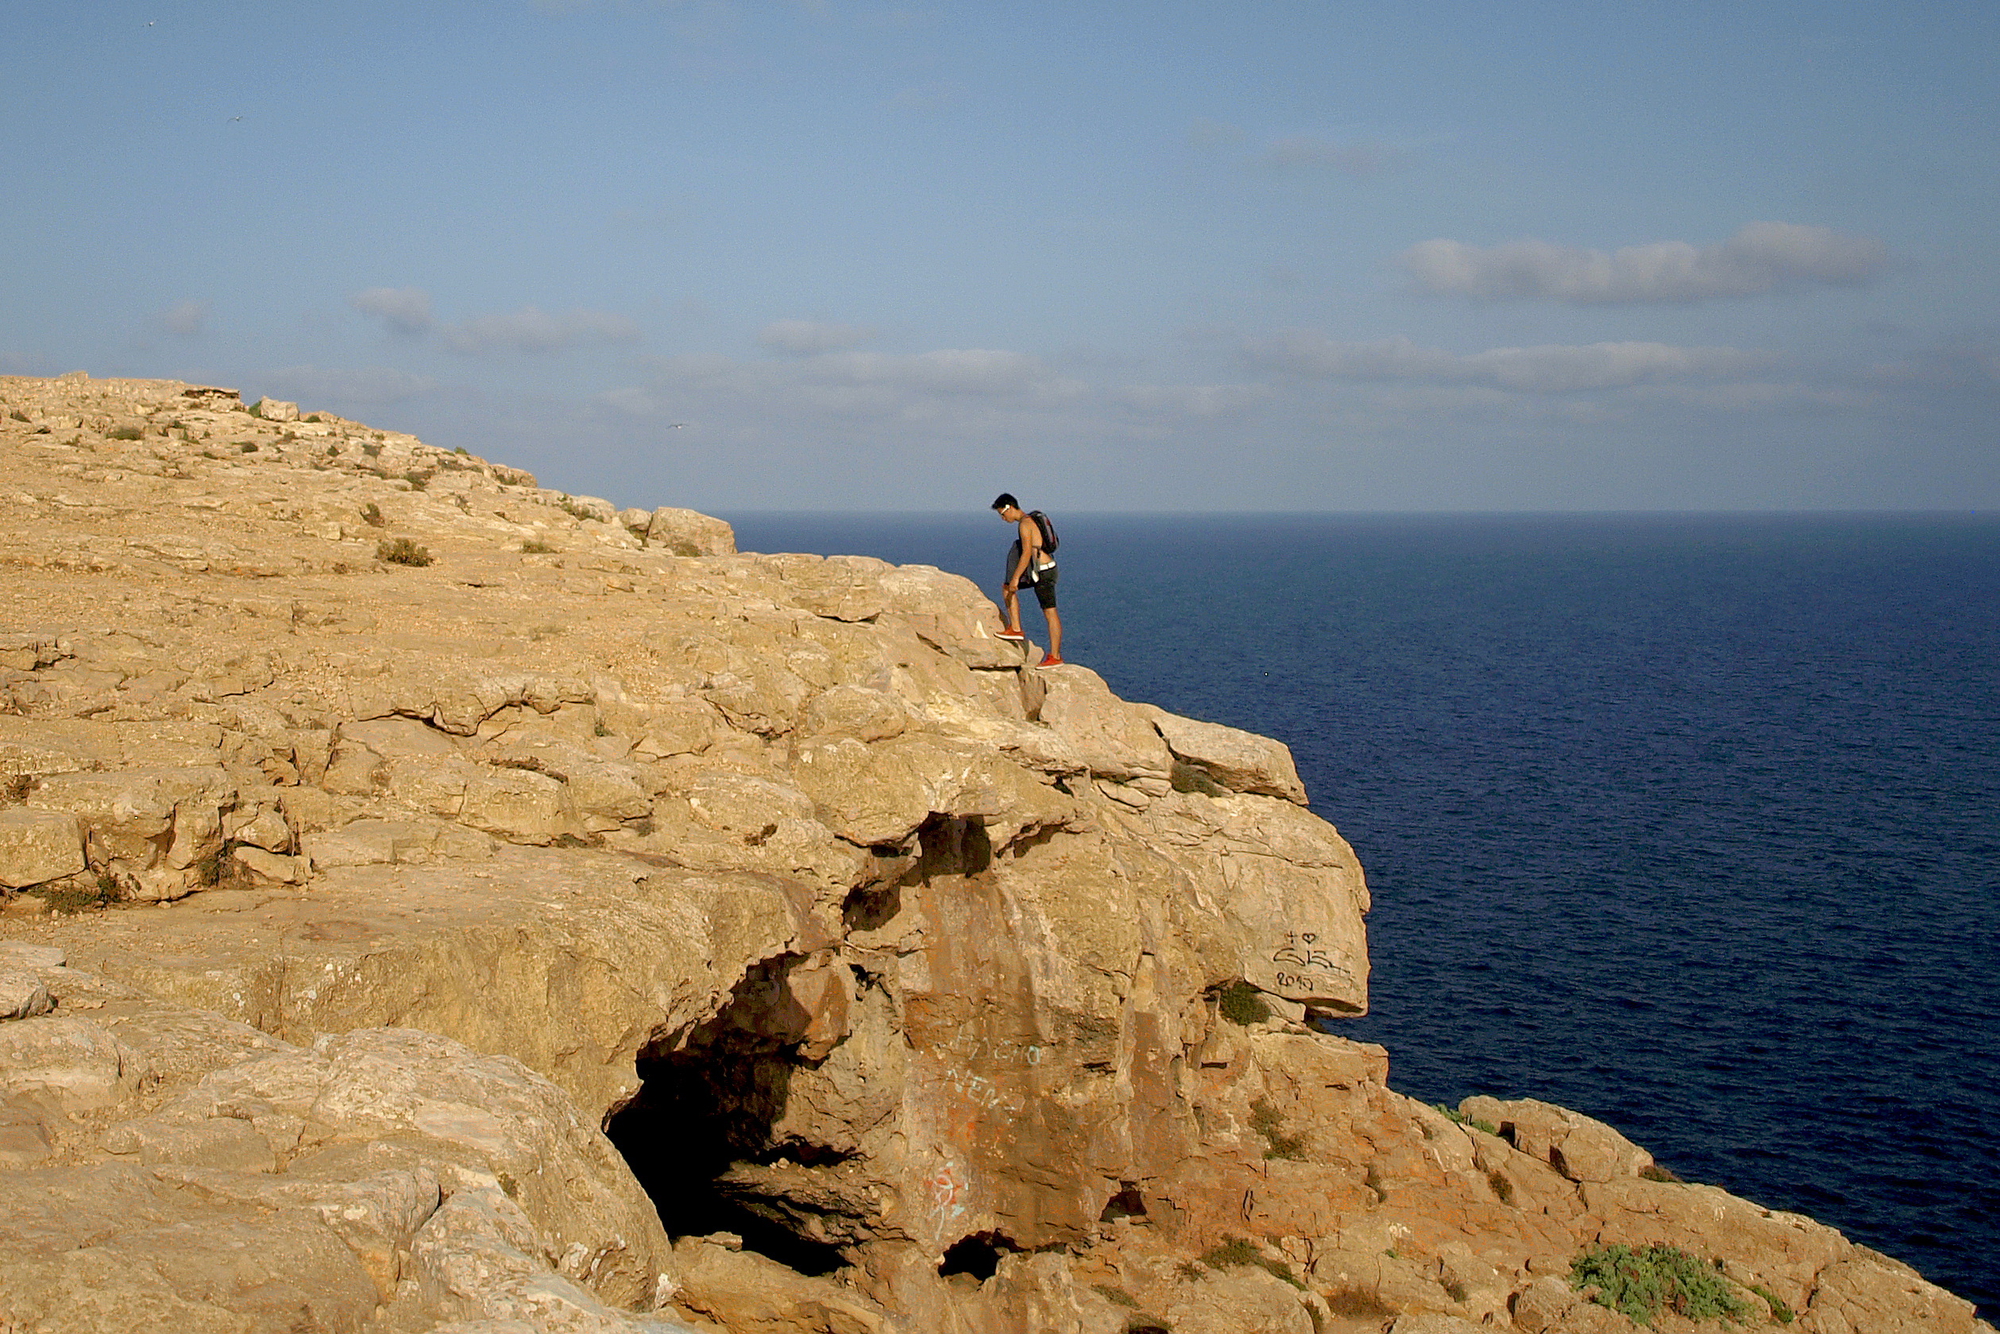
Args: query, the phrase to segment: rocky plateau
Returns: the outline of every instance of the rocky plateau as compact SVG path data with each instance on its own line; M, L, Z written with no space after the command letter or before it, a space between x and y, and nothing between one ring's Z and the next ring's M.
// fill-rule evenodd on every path
M1367 1004L1366 883L1350 847L1314 812L1283 744L1120 699L1085 666L1031 670L978 588L940 570L856 557L740 553L720 520L545 490L521 470L228 389L72 375L0 382L0 1333L83 1332L1066 1334L1598 1334L1634 1325L1570 1284L1571 1262L1590 1247L1675 1245L1709 1261L1754 1324L1829 1334L1988 1331L1968 1303L1815 1221L1674 1179L1611 1127L1540 1101L1475 1098L1447 1111L1393 1092L1386 1051L1338 1035ZM1663 1312L1656 1329L1723 1328Z

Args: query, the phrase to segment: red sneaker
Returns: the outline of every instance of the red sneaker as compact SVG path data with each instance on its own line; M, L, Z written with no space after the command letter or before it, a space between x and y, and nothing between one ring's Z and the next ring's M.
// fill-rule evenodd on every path
M1024 642L1026 637L1024 632L1017 630L1003 629L996 632L996 638L1011 642Z
M1053 653L1048 653L1038 665L1041 667L1049 667L1063 664L1065 660Z

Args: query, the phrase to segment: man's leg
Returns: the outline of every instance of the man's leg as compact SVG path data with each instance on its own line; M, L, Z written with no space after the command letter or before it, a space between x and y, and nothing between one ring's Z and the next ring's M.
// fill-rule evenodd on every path
M1020 613L1018 591L1009 589L1003 592L1003 603L1007 629L1017 632L1021 631Z
M1050 645L1048 651L1050 655L1060 658L1061 654L1062 628L1058 610L1052 606L1044 610L1050 637Z

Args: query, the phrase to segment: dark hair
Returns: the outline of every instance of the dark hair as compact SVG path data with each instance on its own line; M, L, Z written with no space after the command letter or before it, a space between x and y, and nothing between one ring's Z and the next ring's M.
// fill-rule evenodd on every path
M991 508L996 511L1003 511L1008 508L1019 508L1019 502L1012 494L1002 492L993 502Z

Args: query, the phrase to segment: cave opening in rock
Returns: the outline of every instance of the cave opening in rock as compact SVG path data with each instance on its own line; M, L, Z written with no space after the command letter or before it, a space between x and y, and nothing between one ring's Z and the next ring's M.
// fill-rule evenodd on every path
M1001 1232L982 1232L963 1237L947 1249L937 1271L940 1276L967 1275L982 1283L996 1275L1001 1255L1023 1249Z
M733 1232L750 1249L806 1274L829 1274L847 1262L838 1244L816 1235L813 1219L732 1179L732 1168L783 1161L815 1166L840 1158L825 1146L787 1141L773 1131L786 1106L792 1072L801 1060L796 1047L809 1019L785 983L802 956L786 955L751 967L716 1016L689 1031L647 1044L638 1057L641 1091L606 1117L605 1130L655 1204L665 1229L675 1238Z
M1147 1210L1142 1192L1130 1182L1120 1182L1121 1189L1110 1197L1101 1212L1099 1221L1107 1223L1126 1218L1142 1218L1147 1216Z

